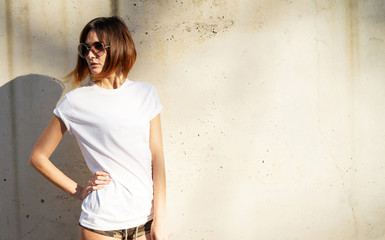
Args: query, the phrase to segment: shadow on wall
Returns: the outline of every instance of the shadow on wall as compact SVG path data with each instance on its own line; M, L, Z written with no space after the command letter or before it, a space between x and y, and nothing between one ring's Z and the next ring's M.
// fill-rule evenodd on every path
M45 179L28 165L28 159L33 146L51 118L56 104L62 94L64 86L60 81L47 76L32 74L15 78L0 88L0 165L0 210L1 214L0 223L0 239L78 239L78 221L81 201L74 199ZM51 161L68 176L81 184L85 184L90 174L75 140L69 134L65 134L60 144L51 157Z

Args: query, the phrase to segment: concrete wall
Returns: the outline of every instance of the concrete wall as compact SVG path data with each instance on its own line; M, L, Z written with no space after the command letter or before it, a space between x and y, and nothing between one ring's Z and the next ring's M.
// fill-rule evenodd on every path
M182 240L212 239L317 240L385 239L385 183L384 179L385 131L385 43L385 3L380 0L271 0L155 1L137 0L129 1L1 0L0 5L0 151L0 239L77 239L77 224L80 202L69 197L27 166L27 159L35 141L48 122L57 101L70 87L60 81L75 65L78 36L83 26L96 16L121 15L129 26L138 50L138 60L129 76L133 80L150 82L157 87L163 106L162 119L167 170L169 227L173 239ZM51 159L56 165L75 180L84 184L89 175L74 139L67 134Z

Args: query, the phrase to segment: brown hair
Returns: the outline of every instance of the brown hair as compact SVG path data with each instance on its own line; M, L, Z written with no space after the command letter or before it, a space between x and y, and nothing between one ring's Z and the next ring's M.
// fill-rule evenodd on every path
M87 36L90 31L95 31L95 32L99 39L106 46L110 46L106 50L106 60L102 70L99 74L92 75L85 59L78 56L76 67L68 76L72 76L74 77L72 85L78 87L89 74L91 78L96 79L106 78L112 74L122 74L124 79L125 79L135 62L136 58L136 53L135 46L129 31L123 20L118 17L115 16L111 17L101 17L93 19L85 26L80 35L79 43L85 43Z

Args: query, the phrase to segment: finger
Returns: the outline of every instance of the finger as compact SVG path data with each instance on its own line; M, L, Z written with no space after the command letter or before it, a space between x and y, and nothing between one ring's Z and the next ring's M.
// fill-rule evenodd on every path
M104 189L105 186L103 185L94 185L94 187L93 185L91 189L94 191Z
M97 185L94 183L95 182L90 180L87 184L85 188L87 188L87 189L92 187L93 186Z
M99 176L109 176L109 173L102 171L96 171L94 175Z
M111 181L110 180L104 181L106 180L95 180L94 183L94 185L106 185L110 184Z
M95 180L106 181L110 181L113 179L109 176L97 176L96 175Z
M112 181L112 178L108 176L99 176L95 178L94 181L101 181L108 182Z
M94 190L92 189L94 185L95 187L96 185L91 184L93 185L88 185L84 188L84 192L89 193Z

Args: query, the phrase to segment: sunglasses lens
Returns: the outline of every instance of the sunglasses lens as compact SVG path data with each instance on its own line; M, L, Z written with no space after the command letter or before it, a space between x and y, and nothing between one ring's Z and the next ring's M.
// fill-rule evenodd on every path
M105 51L105 47L104 47L103 43L99 42L94 42L90 48L85 44L84 43L80 43L78 47L78 53L80 57L85 58L86 58L89 53L90 50L95 54L99 56L99 57L103 55Z
M81 43L80 45L79 43L78 49L78 53L80 57L84 58L88 55L89 51L88 47L85 44Z
M96 42L94 43L93 44L93 48L94 48L96 53L103 52L105 50L104 45L100 42Z

